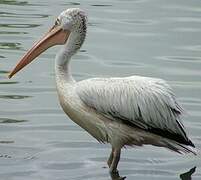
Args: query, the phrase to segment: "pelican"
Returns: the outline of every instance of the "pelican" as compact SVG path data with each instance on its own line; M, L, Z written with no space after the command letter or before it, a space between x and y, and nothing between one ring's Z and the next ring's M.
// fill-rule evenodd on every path
M188 153L196 154L192 141L188 138L187 133L182 122L181 117L183 111L169 85L163 80L155 78L137 76L133 76L121 78L120 77L108 78L96 78L88 79L76 82L72 76L70 66L70 59L81 47L85 39L87 28L87 16L85 12L78 8L71 8L62 12L58 17L54 25L22 58L9 75L10 78L47 49L55 45L63 45L61 49L57 54L55 60L55 65L56 83L59 101L64 111L69 117L73 121L84 129L98 141L104 143L111 143L112 150L107 162L110 172L118 172L117 168L120 157L122 147L129 146L133 146L152 145L166 148L181 154Z

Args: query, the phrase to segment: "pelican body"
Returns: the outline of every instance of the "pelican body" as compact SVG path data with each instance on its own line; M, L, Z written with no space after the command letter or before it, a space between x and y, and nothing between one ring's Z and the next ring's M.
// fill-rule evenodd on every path
M120 78L97 78L89 79L77 82L72 77L69 64L71 58L81 47L85 39L87 27L87 17L84 11L78 8L72 8L64 11L59 15L54 25L45 36L28 51L9 75L10 78L21 69L32 61L43 52L50 47L56 45L63 45L56 57L55 62L56 82L59 100L64 112L77 124L87 131L91 135L100 142L106 143L110 143L112 147L111 153L107 162L111 172L116 172L118 163L120 159L121 148L125 146L141 146L145 144L150 144L155 146L164 147L179 153L186 153L190 152L195 154L194 145L188 137L182 122L181 121L182 109L178 103L169 85L163 80L154 78L135 76Z

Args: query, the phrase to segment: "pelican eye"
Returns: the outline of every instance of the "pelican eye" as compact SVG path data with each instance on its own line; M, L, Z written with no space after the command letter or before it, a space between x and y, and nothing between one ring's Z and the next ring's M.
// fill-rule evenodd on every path
M59 25L60 24L60 20L57 18L55 22L55 26Z

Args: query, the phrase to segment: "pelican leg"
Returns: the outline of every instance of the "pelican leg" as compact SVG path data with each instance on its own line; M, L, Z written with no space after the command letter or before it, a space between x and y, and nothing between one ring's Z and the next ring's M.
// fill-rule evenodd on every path
M110 173L114 173L118 172L117 168L119 160L120 160L121 149L114 149L113 153L113 157L112 162L110 166Z
M114 148L112 148L112 150L108 159L107 163L109 167L109 169L112 163L114 151Z

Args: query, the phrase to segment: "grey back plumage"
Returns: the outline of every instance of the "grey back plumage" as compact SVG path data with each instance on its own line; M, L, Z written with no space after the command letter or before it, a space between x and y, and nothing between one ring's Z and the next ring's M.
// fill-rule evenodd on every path
M81 100L88 106L95 109L99 113L113 120L118 120L131 126L134 126L147 131L175 140L180 143L193 146L192 142L188 139L182 123L180 117L182 113L182 109L177 102L173 93L169 85L164 81L160 79L137 76L132 76L125 78L95 78L82 81L78 82L76 90Z

